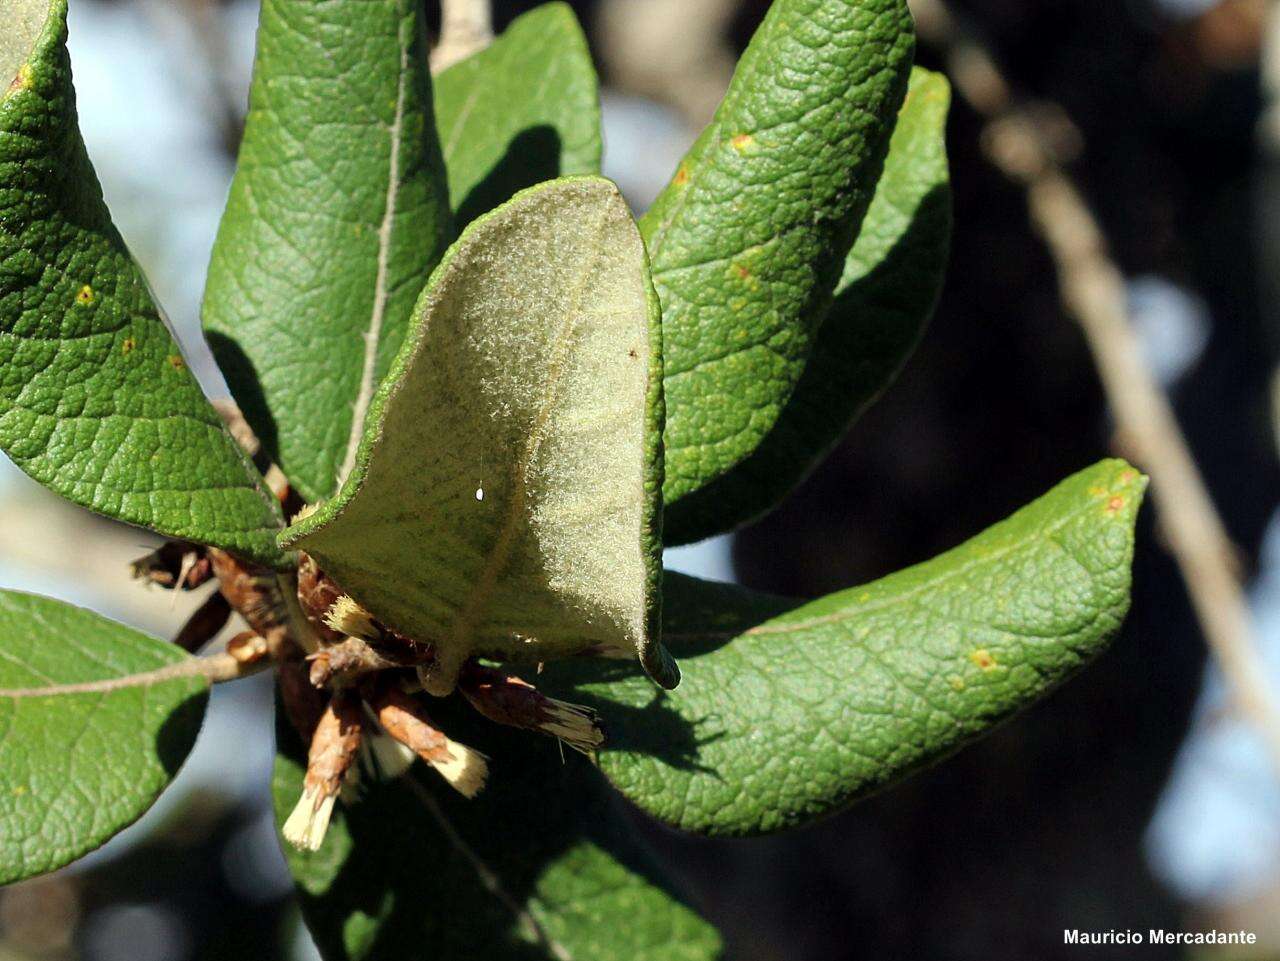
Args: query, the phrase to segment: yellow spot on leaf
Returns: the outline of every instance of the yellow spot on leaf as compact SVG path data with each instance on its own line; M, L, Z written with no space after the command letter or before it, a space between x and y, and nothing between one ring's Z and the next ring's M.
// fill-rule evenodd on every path
M759 279L754 275L749 267L741 263L733 263L730 268L731 274L744 284L747 288L754 291L759 289L760 283Z
M1114 514L1121 510L1125 505L1126 502L1124 497L1120 495L1114 495L1108 502L1106 508L1107 513Z
M85 284L77 293L75 299L79 305L86 306L93 304L96 300L96 296L92 286Z
M127 355L135 348L136 344L135 338L130 337L126 337L122 343L122 354Z
M987 649L976 649L969 655L969 659L979 668L984 671L988 671L998 666L995 658Z
M753 142L753 136L744 133L735 135L731 139L731 143L734 148L740 152L744 152Z
M23 64L20 68L8 87L7 93L13 93L20 90L26 90L32 87L33 80L31 68L29 64Z
M949 679L950 686L956 691L962 691L966 685L962 677L952 675Z
M13 796L22 796L28 793L28 785L20 784L13 787L12 792Z
M673 183L678 186L683 186L689 181L689 176L687 168L683 163L678 169L673 179Z
M180 371L185 369L185 362L180 355L170 355L167 359L168 363L176 370Z

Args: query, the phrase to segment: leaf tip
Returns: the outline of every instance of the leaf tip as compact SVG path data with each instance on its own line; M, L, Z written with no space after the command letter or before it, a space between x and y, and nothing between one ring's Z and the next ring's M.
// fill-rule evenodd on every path
M1100 483L1089 491L1102 502L1105 516L1132 525L1143 500L1149 481L1147 476L1122 459L1103 461L1105 476Z
M659 640L651 640L647 646L640 651L640 662L647 675L657 684L665 690L673 690L680 684L681 672L678 664L667 648Z

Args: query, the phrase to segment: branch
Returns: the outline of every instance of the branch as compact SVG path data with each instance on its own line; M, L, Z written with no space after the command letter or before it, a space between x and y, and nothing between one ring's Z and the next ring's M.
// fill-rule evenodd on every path
M485 48L494 38L491 4L490 0L441 0L442 21L439 40L430 57L432 73L438 73L455 63Z
M1123 276L1109 255L1096 218L1060 164L1043 121L1034 112L1014 103L1007 81L976 33L950 13L943 0L910 0L921 37L941 47L957 90L987 122L982 141L989 158L1005 175L1025 186L1031 220L1055 261L1063 304L1080 324L1094 358L1117 426L1117 440L1149 473L1160 522L1172 554L1179 567L1211 653L1218 662L1238 710L1261 732L1280 773L1280 710L1266 680L1268 670L1256 644L1248 606L1236 574L1235 549L1216 510L1167 397L1145 363L1139 339L1129 322Z
M598 5L593 37L600 44L600 56L610 75L612 87L667 103L678 109L687 123L698 131L710 121L731 80L736 59L727 35L741 4L733 0L604 0Z

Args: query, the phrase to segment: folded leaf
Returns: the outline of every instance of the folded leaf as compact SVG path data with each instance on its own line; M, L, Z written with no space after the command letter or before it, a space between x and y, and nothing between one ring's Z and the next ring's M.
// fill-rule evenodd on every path
M570 688L560 695L597 708L610 736L599 756L600 767L630 799L655 816L683 829L714 835L746 835L783 829L823 816L951 752L1058 686L1104 648L1128 609L1133 525L1146 480L1122 461L1111 460L1074 475L1033 503L954 550L870 584L805 604L766 596L740 588L667 574L665 635L682 661L685 679L678 692L659 695L641 679L615 668L612 679L596 665L549 667L539 686L552 688L557 675Z
M664 517L664 541L669 544L687 543L730 530L766 513L819 463L851 425L894 380L915 347L932 314L945 272L951 229L950 187L945 146L945 124L951 95L944 76L916 67L890 145L884 170L854 246L847 258L833 304L816 336L807 366L776 423L752 453L722 476L669 506Z
M551 1L517 18L485 49L440 73L434 80L436 121L447 170L451 202L459 228L506 201L519 190L566 175L599 173L602 147L598 82L587 44L571 7Z
M662 417L660 324L641 239L617 188L602 178L567 178L530 189L469 226L436 271L417 308L408 338L374 401L354 472L335 498L285 532L281 543L309 552L356 600L397 631L436 645L436 693L448 692L461 661L472 654L543 661L591 650L623 655L634 649L651 675L672 686L679 675L659 641L661 430Z
M720 476L753 451L769 433L802 374L814 333L829 304L845 257L870 202L907 83L914 46L913 28L905 0L775 0L738 66L725 100L641 224L663 313L667 399L665 502L670 506Z
M451 236L446 184L434 124L420 0L267 0L262 5L255 70L239 163L210 264L203 314L212 349L245 416L300 494L309 501L331 495L352 465L370 400L402 341L415 300Z
M340 804L321 850L311 855L285 847L306 921L325 961L389 961L425 957L438 961L583 958L593 961L709 961L720 956L719 935L674 894L607 795L602 778L578 755L562 758L555 745L535 735L478 725L460 732L451 718L450 733L478 747L491 757L491 783L475 800L461 798L421 764L397 781L378 784L366 776L354 792L360 799ZM300 796L304 771L295 734L282 728L279 738L287 753L279 757L272 786L279 825Z
M278 504L230 436L186 366L141 273L113 225L78 130L66 38L65 0L17 0L5 6L5 33L0 45L0 296L0 446L27 474L57 493L92 510L172 536L212 544L269 564L281 561L274 537L281 525Z
M178 770L193 745L203 717L207 687L204 678L166 676L165 668L190 659L182 650L85 610L52 599L0 590L0 885L51 871L100 846L144 813ZM113 686L119 678L151 671L147 677L130 677L127 686Z

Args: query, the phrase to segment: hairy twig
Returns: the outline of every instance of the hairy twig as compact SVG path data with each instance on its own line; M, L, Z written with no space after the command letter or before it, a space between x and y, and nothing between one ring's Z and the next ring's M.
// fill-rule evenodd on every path
M441 0L441 28L439 41L431 53L431 70L437 73L486 47L494 39L491 0Z
M1015 102L1000 69L975 32L955 17L941 0L911 0L921 37L938 45L946 55L947 69L960 95L988 121L982 140L989 158L1003 173L1025 186L1031 219L1055 261L1063 303L1081 326L1096 363L1117 427L1117 441L1150 475L1159 518L1171 552L1179 566L1208 645L1223 672L1238 710L1261 731L1280 772L1280 711L1266 680L1266 667L1256 645L1247 603L1236 573L1235 552L1166 396L1145 361L1138 338L1128 319L1124 278L1110 257L1096 218L1064 170L1038 114Z

